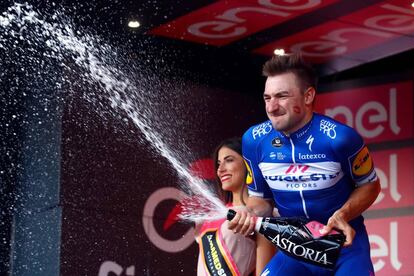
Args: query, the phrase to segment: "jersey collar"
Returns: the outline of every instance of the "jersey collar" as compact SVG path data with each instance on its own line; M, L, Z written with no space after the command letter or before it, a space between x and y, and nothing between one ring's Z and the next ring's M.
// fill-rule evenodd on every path
M289 139L289 138L295 141L295 140L299 140L305 137L308 132L310 131L314 117L314 113L313 112L311 120L301 128L294 132L289 135L290 136L283 134L285 133L281 133L284 137Z

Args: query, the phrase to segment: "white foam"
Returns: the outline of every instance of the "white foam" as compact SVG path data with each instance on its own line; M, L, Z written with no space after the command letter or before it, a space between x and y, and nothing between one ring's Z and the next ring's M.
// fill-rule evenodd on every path
M107 100L107 104L118 111L123 111L142 133L144 137L153 147L157 152L167 160L175 170L182 181L182 190L191 198L198 198L193 202L186 200L182 207L183 211L180 217L183 219L197 222L207 219L213 219L226 216L226 209L222 202L208 186L200 179L192 175L174 151L170 149L163 139L153 128L151 118L156 117L142 88L138 86L122 71L108 63L104 56L114 53L114 49L91 35L75 32L72 26L68 23L51 23L44 20L40 14L27 4L15 4L0 16L0 27L10 40L17 39L24 40L29 45L41 43L52 51L43 55L47 57L53 57L58 63L70 70L72 69L64 62L70 56L75 64L85 70L83 77L90 83L98 84L102 91L104 96ZM23 30L27 30L28 26L36 37L25 37ZM64 18L64 15L57 11L51 18ZM0 47L5 48L4 43L4 38L0 36ZM87 95L84 100L95 102L94 98ZM11 47L20 47L18 42L13 42ZM41 62L28 55L26 58Z

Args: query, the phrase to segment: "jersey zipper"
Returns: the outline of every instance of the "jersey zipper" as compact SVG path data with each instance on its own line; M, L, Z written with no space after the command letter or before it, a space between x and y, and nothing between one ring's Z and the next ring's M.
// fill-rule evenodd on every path
M303 194L303 191L301 187L299 191L301 197L303 210L306 217L309 218L307 211L306 204ZM296 164L295 157L295 147L293 142L291 138L289 136L289 140L291 144L292 148L292 153L291 151L292 159L293 163Z

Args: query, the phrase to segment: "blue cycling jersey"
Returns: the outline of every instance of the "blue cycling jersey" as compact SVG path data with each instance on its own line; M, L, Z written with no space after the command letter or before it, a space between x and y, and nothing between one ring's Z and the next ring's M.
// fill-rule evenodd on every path
M323 115L314 113L310 122L300 129L288 136L274 129L269 121L251 127L243 136L243 155L247 163L249 172L248 183L249 195L273 200L281 216L304 216L312 220L316 220L325 224L334 212L342 207L357 186L374 181L377 177L370 154L361 137L354 129ZM361 246L368 255L367 261L370 263L368 238L365 230L362 215L349 222L357 233L352 247L341 251L345 252ZM370 270L372 271L372 263L368 265ZM274 275L273 271L270 275Z

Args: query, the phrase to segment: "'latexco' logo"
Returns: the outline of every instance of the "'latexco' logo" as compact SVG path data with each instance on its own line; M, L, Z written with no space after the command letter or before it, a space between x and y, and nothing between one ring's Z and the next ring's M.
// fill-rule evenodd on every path
M299 159L302 160L308 160L321 159L325 159L326 157L326 155L322 153L323 154L305 154L299 153Z
M270 122L269 121L264 123L263 123L259 125L254 128L253 127L252 133L253 139L256 139L258 137L262 137L260 136L268 134L272 129L272 126Z
M325 120L321 120L320 123L320 131L324 131L322 132L330 138L333 139L337 138L336 137L336 132L335 127L336 129L336 124L330 122Z

